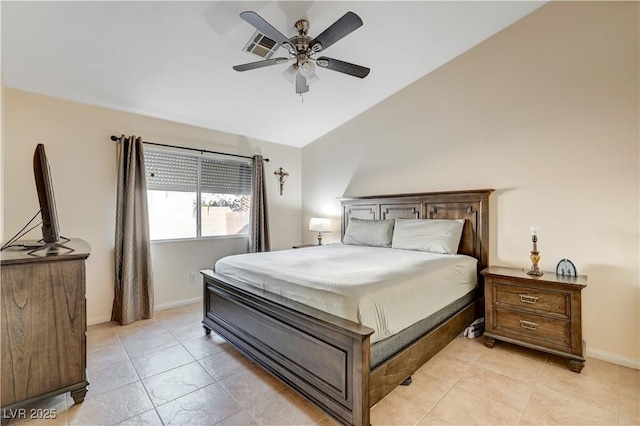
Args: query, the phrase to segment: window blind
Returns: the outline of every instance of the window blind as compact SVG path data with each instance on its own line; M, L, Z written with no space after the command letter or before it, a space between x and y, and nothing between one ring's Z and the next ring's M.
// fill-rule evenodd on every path
M232 194L251 194L251 165L247 163L201 158L201 174L200 178L201 186L201 192L206 192Z
M147 188L151 190L182 191L197 191L197 157L151 151L145 150L144 154L147 183Z
M251 165L243 162L223 160L146 150L144 154L148 190L185 191L194 192L198 190L198 167L200 167L200 192L235 194L251 194Z

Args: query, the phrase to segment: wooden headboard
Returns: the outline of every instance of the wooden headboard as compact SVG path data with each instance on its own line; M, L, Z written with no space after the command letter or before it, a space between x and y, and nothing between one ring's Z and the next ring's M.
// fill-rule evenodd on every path
M465 219L465 223L458 252L478 259L478 266L480 270L488 266L489 237L489 205L488 198L493 189L423 193L378 196L348 197L339 198L342 208L341 234L343 238L346 229L351 218L374 220L395 219Z

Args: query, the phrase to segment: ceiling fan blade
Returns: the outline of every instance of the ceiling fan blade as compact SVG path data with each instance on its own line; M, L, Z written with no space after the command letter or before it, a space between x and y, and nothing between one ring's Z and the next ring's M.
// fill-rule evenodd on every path
M349 11L334 23L326 29L309 44L314 51L318 52L322 51L363 25L363 22L359 16L354 13Z
M306 78L303 76L298 72L299 73L296 73L295 81L295 85L296 93L300 94L305 93L309 91L309 87L307 84Z
M233 69L237 71L244 71L251 70L268 66L285 63L289 61L289 58L279 57L278 58L274 58L266 60L249 63L233 66Z
M364 67L346 62L331 58L325 57L321 57L317 59L316 63L318 66L357 77L361 78L365 78L369 73L371 69Z
M288 38L276 29L259 15L253 11L245 11L240 13L240 17L247 22L253 26L259 31L266 36L270 38L280 45L284 45L289 50L293 48Z

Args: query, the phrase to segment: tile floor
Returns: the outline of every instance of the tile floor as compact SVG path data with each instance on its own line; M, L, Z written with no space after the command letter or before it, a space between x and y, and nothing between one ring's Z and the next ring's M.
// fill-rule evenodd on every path
M216 335L205 336L200 326L201 306L197 304L157 312L154 319L122 327L108 323L89 327L87 360L90 385L86 400L77 406L67 394L51 398L31 408L55 411L56 419L11 419L9 425L196 425L311 424L336 425L334 421L283 384L252 364ZM442 425L498 424L527 425L639 424L640 371L589 358L581 375L570 372L564 359L498 342L493 350L484 347L481 338L473 340L458 337L416 373L410 386L397 388L371 410L372 425Z

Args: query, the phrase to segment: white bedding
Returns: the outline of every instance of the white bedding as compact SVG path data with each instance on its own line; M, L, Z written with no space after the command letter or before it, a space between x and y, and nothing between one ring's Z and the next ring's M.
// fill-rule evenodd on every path
M215 265L215 271L220 274L372 328L376 331L371 339L372 343L394 335L410 325L430 315L471 291L477 284L476 259L465 255L446 255L388 248L334 244L324 246L260 253L233 255L219 260Z

